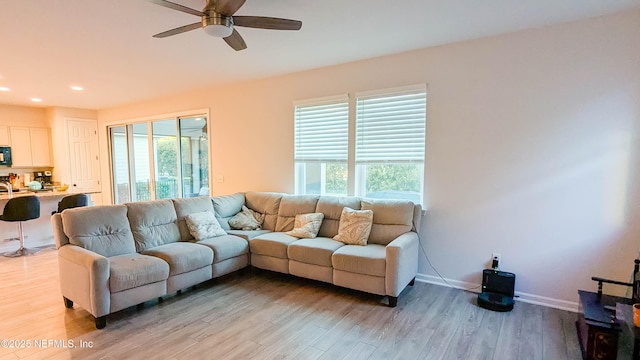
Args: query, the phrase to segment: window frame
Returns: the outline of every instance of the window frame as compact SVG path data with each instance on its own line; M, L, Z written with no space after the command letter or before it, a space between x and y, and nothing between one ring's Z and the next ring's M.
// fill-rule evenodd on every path
M329 100L344 99L348 99L348 139L347 172L347 195L352 196L354 195L364 197L366 196L366 163L357 163L356 145L358 110L358 99L367 97L388 96L400 95L404 93L416 92L424 94L424 139L422 143L424 147L421 160L400 160L396 161L392 160L380 161L379 163L395 164L396 163L410 163L419 165L421 169L419 202L422 206L425 202L426 149L426 144L428 108L428 93L427 84L416 84L414 85L350 93L342 95L297 101L294 102L294 163L295 169L294 173L295 191L296 194L306 194L306 189L302 189L301 184L304 184L304 169L300 167L295 155L296 137L296 107L300 105L308 106L316 104L320 105ZM325 191L321 191L319 195L325 195ZM379 162L374 161L369 164L375 164ZM321 184L321 189L327 184Z
M116 186L114 182L113 146L111 140L111 129L117 127L124 127L125 131L125 135L130 131L129 128L135 124L145 123L150 132L153 121L175 119L176 123L177 138L177 147L176 151L178 164L176 171L179 176L178 187L178 193L180 197L184 197L182 186L182 160L181 137L180 120L189 118L202 116L206 121L206 134L211 134L212 122L209 109L203 108L165 114L154 115L105 123L105 127L107 136L107 147L109 163L108 181L109 181L111 193L110 199L112 203L116 203ZM208 144L206 152L208 169L207 170L207 176L209 184L209 189L211 188L212 170L212 154L211 137L208 135ZM130 155L129 151L131 146L128 141L133 137L125 136L127 142L127 161L130 162ZM155 180L155 171L153 162L150 158L150 171ZM149 151L153 151L153 139L147 139L148 143ZM155 183L151 183L153 193L151 198L155 199ZM135 181L132 186L129 179L129 191L131 196L131 187L135 187ZM134 198L130 198L127 202L140 201ZM130 167L128 177L132 176Z

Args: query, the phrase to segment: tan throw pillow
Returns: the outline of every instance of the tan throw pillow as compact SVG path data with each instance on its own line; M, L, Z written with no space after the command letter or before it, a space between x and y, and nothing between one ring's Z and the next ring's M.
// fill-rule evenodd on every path
M262 224L264 220L265 215L250 209L243 205L241 211L237 214L230 218L228 223L232 229L249 230L260 230Z
M190 233L197 241L204 239L225 235L227 234L222 228L213 213L209 211L202 212L194 213L185 216L185 220Z
M351 245L366 245L372 228L373 212L372 210L355 210L348 207L344 207L340 217L338 233L333 239Z
M300 238L314 238L316 237L322 223L324 217L324 213L310 213L308 214L299 214L295 216L294 225L294 229L290 231L285 232L285 234L295 237Z

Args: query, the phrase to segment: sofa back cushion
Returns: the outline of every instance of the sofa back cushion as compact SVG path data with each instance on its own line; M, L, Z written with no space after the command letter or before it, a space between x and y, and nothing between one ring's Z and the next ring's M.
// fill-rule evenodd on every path
M368 243L386 245L400 235L410 231L413 229L414 214L415 204L409 201L399 200L379 200L363 199L361 202L361 210L373 210L373 223Z
M320 196L317 203L315 212L324 213L324 218L318 234L319 237L326 237L333 238L338 233L340 218L344 207L348 207L356 210L360 210L360 199L356 197L344 197Z
M229 219L241 211L242 207L245 203L245 193L237 193L235 194L211 197L211 200L213 204L214 210L215 215L222 228L225 230L230 230L230 227L228 223Z
M64 226L63 226L61 213L56 213L52 215L51 220L54 238L56 245L57 250L62 246L69 244L69 240L68 236L64 232Z
M281 200L278 213L275 229L276 232L284 232L292 230L294 228L295 216L305 214L314 213L317 205L318 197L317 195L284 195Z
M282 193L266 192L248 192L245 194L246 206L251 209L266 216L261 229L275 231L279 208L283 195Z
M210 197L206 196L197 196L199 197L187 198L180 198L172 199L177 218L177 222L181 241L193 241L194 239L186 223L186 216L196 213L201 213L207 211L213 214L214 210L213 204Z
M422 216L422 206L419 204L414 204L413 222L412 231L417 232L419 232L421 224Z
M171 199L160 200L143 202L127 203L128 212L127 214L135 242L136 250L141 252L150 248L179 241L180 237L177 216L173 203Z
M70 243L94 252L106 257L136 253L136 249L133 236L127 216L127 207L123 205L105 205L68 209L60 214L65 235L68 237Z

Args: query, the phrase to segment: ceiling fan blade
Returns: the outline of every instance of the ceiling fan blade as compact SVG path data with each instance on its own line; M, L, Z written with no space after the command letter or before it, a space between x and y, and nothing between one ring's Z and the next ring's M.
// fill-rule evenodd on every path
M169 1L163 0L148 0L151 2L155 4L175 10L194 15L199 16L207 16L203 12L178 4Z
M235 50L238 51L243 50L247 48L247 46L244 40L240 34L234 29L231 35L227 37L224 38L224 41Z
M198 22L192 24L186 25L173 29L153 35L154 38L164 38L170 36L175 35L186 32L192 30L197 29L202 27L202 22Z
M239 8L242 7L246 0L210 0L209 3L213 3L214 8L216 12L227 16L231 16L238 11Z
M235 26L240 26L245 27L266 29L283 30L299 30L302 25L302 21L269 17L251 16L234 16L233 21Z

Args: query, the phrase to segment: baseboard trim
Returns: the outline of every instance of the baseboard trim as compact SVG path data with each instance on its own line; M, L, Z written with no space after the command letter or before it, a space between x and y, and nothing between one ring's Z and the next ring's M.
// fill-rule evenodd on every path
M551 298L523 292L515 291L516 301L518 301L559 309L574 312L578 312L578 303L569 301ZM440 277L436 276L418 273L416 277L416 281L426 283L469 291L477 293L481 292L481 284L448 279L444 279Z

